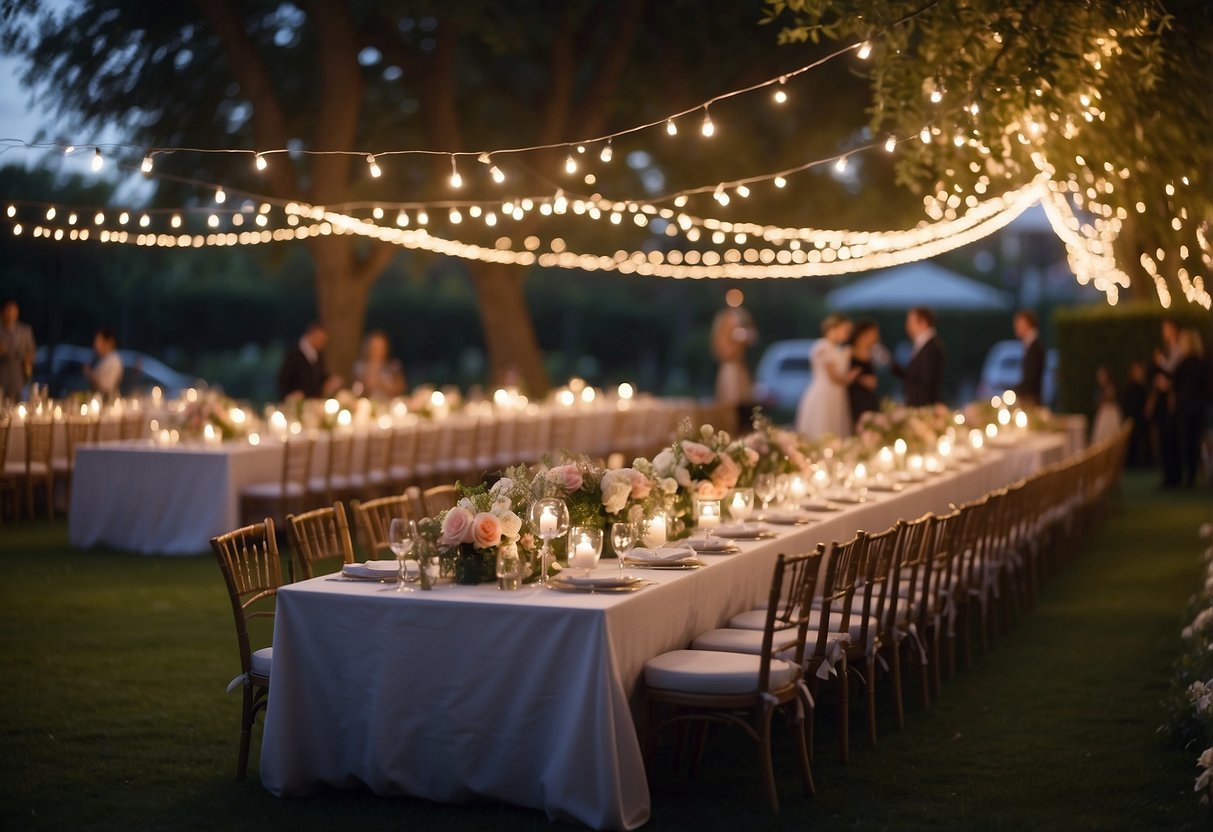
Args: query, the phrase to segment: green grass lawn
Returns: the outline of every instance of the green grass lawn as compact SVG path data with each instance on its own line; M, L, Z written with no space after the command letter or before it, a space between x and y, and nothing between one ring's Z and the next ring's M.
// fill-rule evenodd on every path
M1084 554L1044 589L1039 605L992 652L945 684L943 697L924 713L910 684L908 727L898 733L884 717L879 747L867 748L857 719L851 765L837 763L829 707L818 714L817 798L801 797L789 747L780 747L782 817L768 813L748 742L726 731L713 735L700 776L693 781L662 766L654 775L652 829L862 828L867 829L1208 829L1209 815L1192 798L1197 749L1177 751L1158 733L1171 662L1178 653L1182 609L1201 578L1196 526L1211 517L1210 493L1156 493L1150 477L1129 478L1123 508L1085 548ZM250 780L234 781L239 699L223 692L237 665L231 613L216 565L212 558L160 558L68 548L65 522L0 526L0 736L0 826L6 829L330 829L547 828L543 813L492 804L456 807L356 793L327 793L304 799L279 800L262 790L256 776L256 738Z

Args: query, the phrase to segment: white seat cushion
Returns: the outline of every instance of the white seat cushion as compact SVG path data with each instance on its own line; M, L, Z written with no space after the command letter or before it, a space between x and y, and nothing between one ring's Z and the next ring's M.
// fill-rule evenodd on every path
M734 616L728 623L729 628L736 629L762 630L765 626L766 611L750 611ZM852 640L857 641L861 636L863 625L863 617L853 610L849 621L848 634ZM829 616L829 630L841 632L842 614L833 611ZM868 640L872 643L879 631L879 621L871 616L868 620ZM821 617L819 610L811 610L809 618L809 629L816 630L820 627Z
M692 649L742 653L757 655L762 650L763 631L721 628L709 631L697 637L692 643ZM808 630L806 637L806 657L810 657L816 647L818 633L814 630ZM826 640L830 643L848 639L846 635L839 633L829 633ZM774 644L778 644L790 637L791 631L775 633ZM789 649L783 658L791 658L792 650Z
M269 677L271 673L272 653L272 646L255 650L251 655L251 672L256 675Z
M255 483L245 487L241 492L242 496L270 498L279 498L285 496L301 496L304 492L303 488L297 483L286 483L285 494L281 482L264 482Z
M695 650L678 650L660 655L646 662L644 670L646 684L651 688L697 694L739 695L759 692L757 688L761 657L739 653ZM770 689L783 688L795 681L798 669L788 661L772 660L770 667Z

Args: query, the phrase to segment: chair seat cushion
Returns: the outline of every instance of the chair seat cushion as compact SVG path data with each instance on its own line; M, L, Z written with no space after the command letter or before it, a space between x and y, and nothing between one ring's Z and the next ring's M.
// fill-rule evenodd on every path
M254 651L251 655L251 663L250 667L253 674L267 677L271 676L272 647L266 647Z
M729 629L745 629L761 631L765 626L767 611L755 610L735 615L728 623ZM848 623L848 634L853 641L858 642L862 634L863 626L863 617L857 613L853 612ZM829 616L828 628L832 631L842 632L842 614L833 611ZM874 640L879 631L879 622L875 617L868 617L868 640ZM820 610L811 610L809 617L809 628L815 630L820 628L821 620Z
M692 649L742 653L757 655L761 653L764 631L756 630L721 628L706 632L695 638L692 643ZM817 631L809 630L806 636L806 656L814 652L818 637ZM776 632L773 644L777 645L792 639L794 632L790 631ZM843 633L828 633L827 642L834 642L848 639ZM781 658L790 658L793 651L789 649Z
M299 483L287 483L284 490L282 483L277 481L268 482L254 483L247 486L241 491L242 496L264 498L280 498L286 496L296 497L303 494L304 490Z
M711 695L740 695L758 692L758 676L762 657L740 653L697 650L678 650L660 655L646 662L644 670L646 684L651 688L688 693ZM770 689L783 688L795 681L798 669L789 662L773 659L770 666Z

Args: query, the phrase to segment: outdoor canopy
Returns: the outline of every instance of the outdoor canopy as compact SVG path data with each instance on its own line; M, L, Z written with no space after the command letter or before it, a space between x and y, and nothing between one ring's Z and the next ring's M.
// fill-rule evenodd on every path
M1010 295L929 262L918 262L881 271L871 277L857 281L829 293L826 297L827 306L833 310L846 311L880 309L907 309L914 306L926 306L935 308L1004 310L1012 308L1012 300Z

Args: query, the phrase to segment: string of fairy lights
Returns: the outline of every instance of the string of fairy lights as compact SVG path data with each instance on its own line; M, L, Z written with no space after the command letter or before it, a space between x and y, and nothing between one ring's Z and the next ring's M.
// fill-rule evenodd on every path
M186 248L258 245L335 234L358 235L392 245L485 262L686 279L788 278L833 276L904 264L965 246L1003 228L1033 204L1040 203L1079 282L1097 288L1114 305L1131 280L1115 259L1114 246L1127 213L1106 200L1129 171L1096 171L1076 156L1084 181L1072 173L1063 181L1039 151L1030 154L1038 174L1027 185L990 197L991 176L978 175L968 195L958 183L924 198L927 220L910 230L874 231L789 227L731 219L685 210L692 199L710 196L719 208L746 201L758 186L785 189L795 175L830 166L841 175L854 157L881 149L892 154L905 142L953 141L987 156L993 151L979 138L959 132L950 138L933 122L907 137L888 135L843 152L779 169L642 198L614 200L557 186L549 193L488 199L462 197L467 177L478 171L495 187L507 183L505 159L528 153L564 151L563 174L595 185L592 160L608 165L614 157L614 140L652 130L676 137L690 119L704 140L718 132L711 108L726 99L767 90L775 107L789 101L787 81L848 53L866 61L873 49L871 41L856 42L792 71L715 96L683 110L615 132L568 142L472 151L396 149L377 150L233 149L42 143L0 140L1 144L62 151L67 156L89 153L89 168L97 173L109 165L199 188L213 204L170 209L97 209L34 201L12 201L4 208L13 233L46 240ZM275 156L345 155L365 158L369 178L382 177L381 162L412 155L447 157L449 197L420 201L364 201L314 206L163 173L155 168L156 157L177 153L248 155L257 173L266 171ZM638 249L601 253L571 250L557 228L546 228L541 221L633 225L650 236ZM1207 231L1180 207L1171 224L1176 232L1192 231L1203 268L1213 268ZM1187 301L1209 308L1213 303L1202 276L1181 264L1174 272ZM1141 255L1141 267L1153 279L1163 307L1172 301L1161 267L1167 252ZM474 239L528 217L538 221L520 242L505 234L484 245ZM1045 129L1042 122L1029 115L1008 130L1024 145ZM1080 110L1087 123L1104 118L1094 89ZM102 148L143 154L137 165L103 155ZM1190 264L1188 246L1180 246L1178 261ZM943 101L940 89L928 91L934 105ZM973 101L964 108L975 114L979 104ZM975 175L983 169L975 160L970 166ZM1068 116L1062 130L1076 129Z

